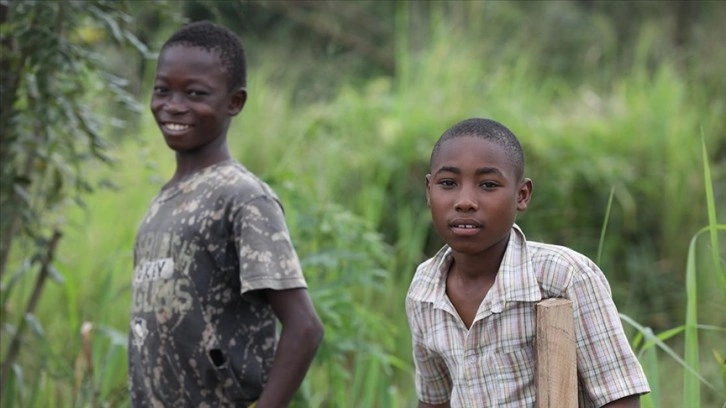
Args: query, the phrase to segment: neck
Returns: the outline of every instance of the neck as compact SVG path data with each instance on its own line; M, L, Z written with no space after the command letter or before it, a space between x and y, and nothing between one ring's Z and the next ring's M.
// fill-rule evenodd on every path
M504 256L509 240L508 236L485 251L480 253L472 254L460 253L455 251L452 253L454 260L453 270L458 275L460 279L467 281L476 281L484 279L488 280L495 278Z
M195 151L180 152L176 152L176 169L170 183L183 179L197 172L202 169L221 162L231 159L231 157L225 139L213 142Z

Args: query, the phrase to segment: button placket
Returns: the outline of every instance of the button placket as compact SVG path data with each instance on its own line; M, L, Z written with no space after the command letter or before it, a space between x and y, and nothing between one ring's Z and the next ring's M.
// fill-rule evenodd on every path
M478 375L478 368L477 361L478 363L477 349L478 341L477 330L478 322L474 321L468 331L464 342L463 359L464 371L467 382L474 381Z

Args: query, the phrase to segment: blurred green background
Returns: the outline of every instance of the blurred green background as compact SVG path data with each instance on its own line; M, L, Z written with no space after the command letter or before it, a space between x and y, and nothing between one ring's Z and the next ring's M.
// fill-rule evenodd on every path
M2 407L128 407L126 384L126 339L134 233L151 199L173 171L174 162L147 109L155 53L166 38L185 22L206 19L225 25L241 35L248 57L248 103L228 134L233 155L278 191L316 306L326 327L325 340L294 404L298 407L415 407L409 333L403 303L414 268L442 245L432 230L423 188L432 143L451 125L468 117L488 117L504 123L521 139L535 191L529 210L518 219L528 238L569 246L597 260L610 282L628 334L645 367L654 392L642 402L645 407L726 407L726 278L724 274L726 186L726 2L714 1L360 1L8 1L0 2L2 61L1 241Z

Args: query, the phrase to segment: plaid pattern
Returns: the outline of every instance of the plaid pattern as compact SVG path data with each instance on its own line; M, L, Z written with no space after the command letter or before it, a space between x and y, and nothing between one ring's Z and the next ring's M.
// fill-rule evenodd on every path
M606 278L596 265L586 257L565 247L527 241L519 227L515 225L494 285L484 299L469 330L465 326L446 295L446 277L453 260L450 250L446 245L432 258L419 265L406 297L406 310L412 335L417 394L421 401L434 404L450 401L452 407L518 407L535 406L534 366L535 306L542 299L556 297L572 299L575 321L580 407L600 406L622 397L650 392L647 380L627 341Z

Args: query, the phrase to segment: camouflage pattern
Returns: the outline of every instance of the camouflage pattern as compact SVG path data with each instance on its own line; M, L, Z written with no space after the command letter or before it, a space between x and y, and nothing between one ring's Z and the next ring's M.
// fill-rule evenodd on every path
M153 201L139 229L134 250L134 268L129 343L129 383L132 407L212 407L245 406L257 399L268 376L277 341L276 319L270 307L256 290L306 287L297 255L291 243L281 206L272 190L240 164L230 160L204 169L178 183L164 188Z

